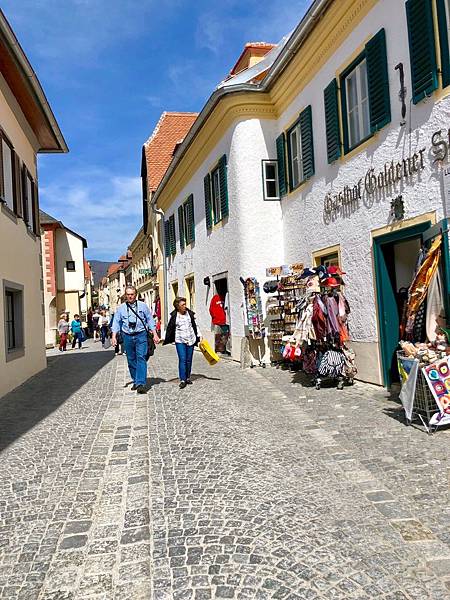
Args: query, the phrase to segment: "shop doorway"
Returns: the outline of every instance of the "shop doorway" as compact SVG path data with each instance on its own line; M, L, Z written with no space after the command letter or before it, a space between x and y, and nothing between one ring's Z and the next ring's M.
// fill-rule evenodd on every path
M210 305L210 313L212 317L216 352L231 355L230 315L229 297L228 282L227 274L221 274L213 277L214 293Z
M383 381L384 385L388 387L399 379L396 358L396 353L400 339L400 327L404 302L407 296L408 289L412 281L423 240L423 234L430 228L431 222L427 222L374 238L374 251L375 283L378 307L378 318L380 351Z

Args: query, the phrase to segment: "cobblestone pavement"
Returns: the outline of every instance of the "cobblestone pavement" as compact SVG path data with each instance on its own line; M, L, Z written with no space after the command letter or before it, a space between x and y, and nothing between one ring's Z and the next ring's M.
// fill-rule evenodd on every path
M135 599L168 600L223 598L248 599L450 599L449 429L430 436L400 423L398 405L388 400L384 391L360 383L341 392L331 389L315 390L295 382L297 375L273 369L243 370L228 360L211 369L196 353L194 385L179 391L176 380L176 357L172 348L159 348L148 370L152 389L146 397L131 392L125 359L91 345L89 349L50 356L48 369L0 401L0 598L35 600Z

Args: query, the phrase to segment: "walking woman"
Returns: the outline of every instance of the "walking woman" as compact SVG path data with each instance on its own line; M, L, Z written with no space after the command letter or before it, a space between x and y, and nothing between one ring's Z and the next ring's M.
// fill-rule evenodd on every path
M71 323L71 328L73 336L72 345L72 349L74 349L77 341L78 341L78 348L81 349L82 347L83 335L82 330L82 326L79 315L75 314L73 319Z
M66 351L68 335L70 324L69 326L68 317L66 313L62 313L59 321L57 327L60 340L59 347L59 351Z
M179 361L179 368L180 388L184 389L187 385L192 384L191 375L192 364L194 348L201 339L201 334L199 330L195 319L195 315L186 305L186 298L182 297L177 297L173 304L175 309L172 313L167 327L164 345L176 342L175 343Z
M100 314L101 315L99 319L98 325L100 330L100 336L102 345L104 346L108 333L109 320L106 314L106 310L102 310Z

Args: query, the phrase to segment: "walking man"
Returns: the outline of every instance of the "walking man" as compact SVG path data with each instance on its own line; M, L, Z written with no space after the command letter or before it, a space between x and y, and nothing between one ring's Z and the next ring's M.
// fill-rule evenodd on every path
M144 302L136 300L137 294L135 286L127 286L125 291L126 301L117 308L112 326L112 345L116 346L119 332L122 332L129 370L133 381L133 385L131 389L143 394L147 392L146 388L147 370L146 354L148 349L147 336L147 330L153 333L155 344L159 344L159 338L156 332L156 325L148 307Z

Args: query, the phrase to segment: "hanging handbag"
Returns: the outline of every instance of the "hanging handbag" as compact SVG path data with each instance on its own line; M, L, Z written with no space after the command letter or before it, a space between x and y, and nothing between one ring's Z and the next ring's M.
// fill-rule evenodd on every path
M145 358L147 362L152 355L153 357L156 347L154 340L153 335L146 325L143 320L137 312L133 309L131 305L127 303L128 308L132 311L141 322L142 323L147 334L147 352Z

